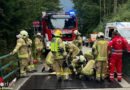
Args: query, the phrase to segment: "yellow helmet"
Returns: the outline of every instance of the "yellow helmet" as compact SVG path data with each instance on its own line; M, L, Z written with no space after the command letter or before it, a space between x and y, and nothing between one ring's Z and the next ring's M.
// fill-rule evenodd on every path
M57 29L54 33L55 36L60 36L61 38L62 34L61 30Z
M23 30L19 32L21 33L19 34L23 37L21 38L25 38L28 37L28 32L24 30Z
M75 30L74 33L76 35L80 35L79 31L77 30Z

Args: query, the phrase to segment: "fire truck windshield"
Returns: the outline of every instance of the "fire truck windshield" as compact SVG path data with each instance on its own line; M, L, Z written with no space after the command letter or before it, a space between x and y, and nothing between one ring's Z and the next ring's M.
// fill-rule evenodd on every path
M75 17L72 17L68 18L51 18L47 20L46 20L48 28L49 29L74 29L76 26L76 18Z
M119 33L122 34L120 35L127 39L130 39L130 29L119 29Z

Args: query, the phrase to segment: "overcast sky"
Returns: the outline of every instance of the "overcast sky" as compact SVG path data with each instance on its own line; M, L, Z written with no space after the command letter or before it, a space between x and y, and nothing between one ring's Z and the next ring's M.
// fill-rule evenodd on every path
M72 4L71 0L60 0L61 2L61 8L62 6L64 11L68 11L73 9L73 2Z

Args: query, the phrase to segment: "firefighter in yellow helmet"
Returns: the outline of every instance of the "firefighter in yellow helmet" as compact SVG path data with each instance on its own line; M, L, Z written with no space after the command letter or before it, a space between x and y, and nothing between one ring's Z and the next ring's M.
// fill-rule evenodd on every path
M58 81L61 81L62 80L62 76L61 73L63 69L64 75L63 76L65 80L69 78L68 76L68 72L67 65L65 59L66 54L65 49L65 44L64 46L63 42L61 38L62 36L62 32L59 30L55 30L53 40L52 38L51 45L51 51L54 57L54 62L53 63L54 67L53 65L55 72L56 70L56 74Z
M81 35L80 37L81 34L77 31L79 30L75 30L74 32L75 36L75 39L71 42L74 44L78 47L79 47L80 51L80 53L82 53L83 41Z
M18 53L18 57L22 60L20 61L21 63L21 69L20 67L21 76L26 76L27 72L26 74L26 70L28 65L29 60L30 62L29 57L30 57L29 53L29 49L27 44L25 40L27 39L28 35L27 31L23 30L22 30L18 36L19 37L17 41L16 47L14 49L11 53L13 55L16 53Z
M37 35L34 41L35 43L35 47L37 56L36 56L39 63L41 60L41 55L43 47L43 43L41 39L41 33L37 33Z
M99 33L98 34L99 39L95 42L92 48L92 50L93 54L96 50L96 67L95 65L96 71L96 79L97 81L104 80L105 76L106 76L107 66L107 52L108 40L107 42L104 38L104 33L101 32Z

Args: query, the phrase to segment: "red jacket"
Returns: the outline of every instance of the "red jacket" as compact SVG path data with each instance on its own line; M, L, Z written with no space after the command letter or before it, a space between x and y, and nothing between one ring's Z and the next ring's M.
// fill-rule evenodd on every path
M118 53L122 53L122 50L126 50L128 45L128 44L125 38L124 38L120 36L115 36L112 40L108 45L109 51L111 47L112 51L113 52Z

